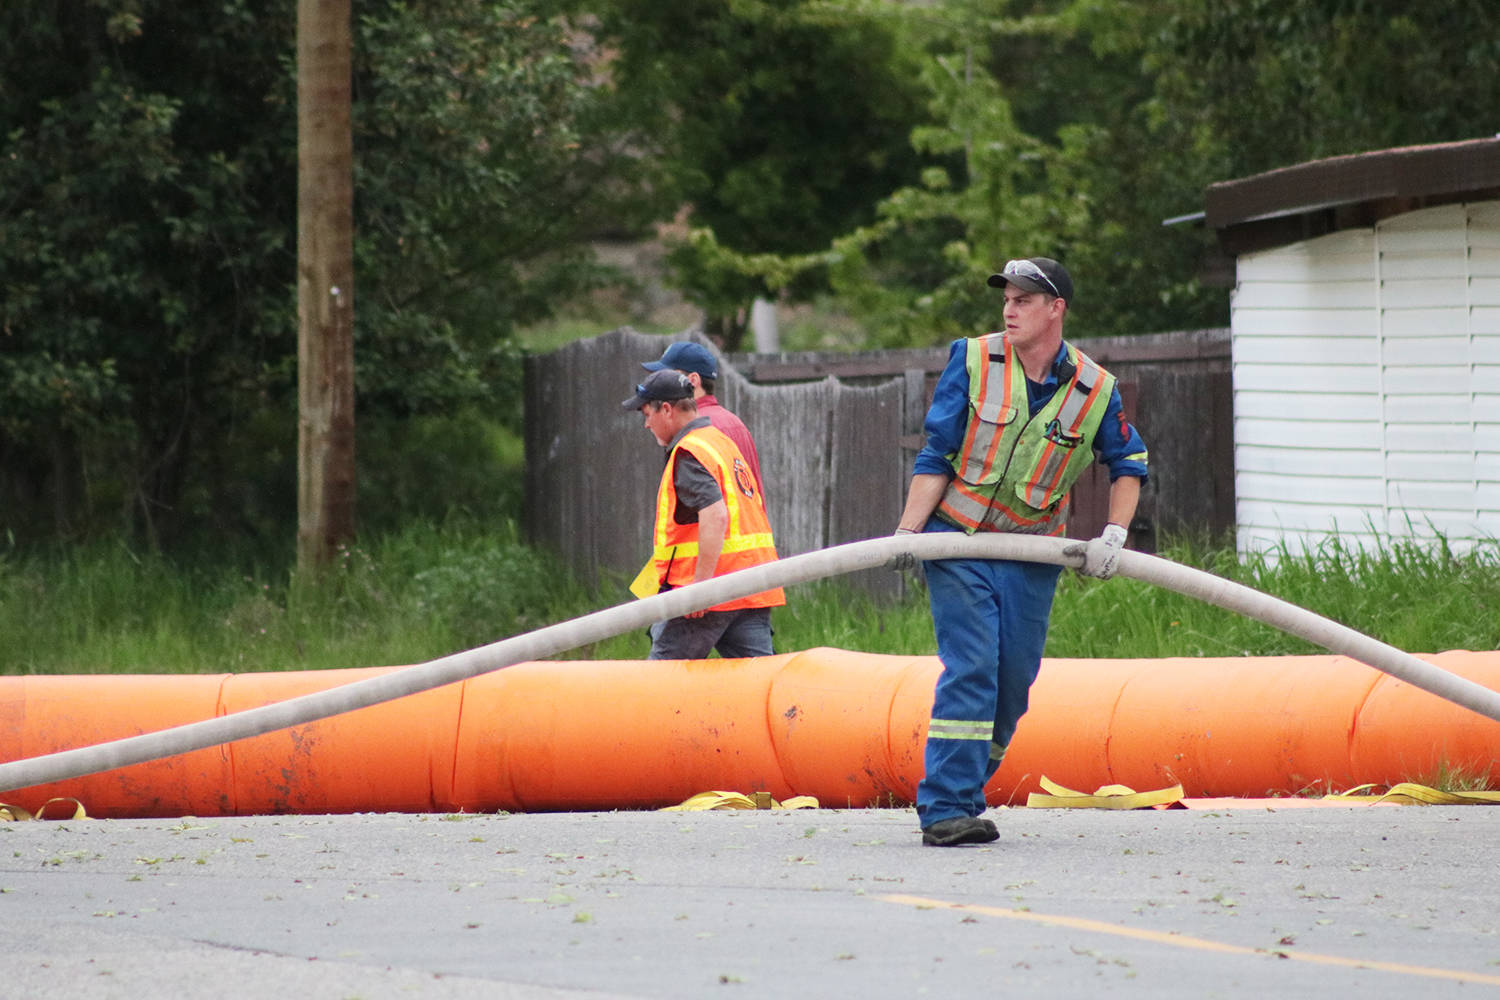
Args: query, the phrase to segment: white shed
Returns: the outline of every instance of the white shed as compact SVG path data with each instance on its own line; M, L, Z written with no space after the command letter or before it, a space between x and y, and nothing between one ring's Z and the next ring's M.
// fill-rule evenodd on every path
M1458 550L1500 535L1500 141L1496 139L1408 148L1317 161L1210 187L1204 216L1236 263L1231 315L1237 537L1240 552L1314 548L1335 531L1347 544L1375 548L1384 538L1445 539Z

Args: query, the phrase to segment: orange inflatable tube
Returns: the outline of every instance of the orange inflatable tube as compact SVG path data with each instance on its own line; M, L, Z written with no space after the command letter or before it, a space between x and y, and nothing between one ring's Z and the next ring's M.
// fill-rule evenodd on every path
M94 817L130 817L285 813L546 811L661 807L710 789L816 796L824 807L890 806L911 802L922 773L922 750L939 664L936 658L875 655L822 648L749 660L524 663L407 698L230 744L44 786L0 792L0 800L34 810L51 797L77 797ZM1500 725L1341 655L1228 659L1046 660L1004 765L988 789L992 803L1022 803L1043 776L1079 790L1117 783L1148 790L1181 782L1188 797L1260 796L1430 778L1444 768L1500 782ZM162 729L341 685L390 667L297 673L0 677L0 761L12 761ZM1448 652L1423 659L1491 688L1500 688L1500 652Z

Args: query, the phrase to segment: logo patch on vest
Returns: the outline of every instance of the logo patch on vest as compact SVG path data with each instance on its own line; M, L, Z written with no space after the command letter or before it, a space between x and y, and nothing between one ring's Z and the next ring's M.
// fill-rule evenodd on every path
M1071 436L1064 431L1058 419L1054 418L1047 425L1045 429L1045 436L1047 440L1062 447L1071 449L1077 447L1083 440L1082 436Z
M755 495L754 482L747 465L741 458L736 457L733 461L733 474L736 486L746 498L753 499Z

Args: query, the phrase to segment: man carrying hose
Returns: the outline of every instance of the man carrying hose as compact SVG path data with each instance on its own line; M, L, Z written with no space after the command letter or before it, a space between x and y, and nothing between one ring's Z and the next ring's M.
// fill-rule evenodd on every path
M1068 271L1055 260L1039 257L1009 261L987 284L1004 291L1004 332L954 342L925 420L926 443L916 458L908 498L895 533L1002 531L1057 535L1065 531L1069 488L1095 459L1110 469L1108 523L1099 538L1089 542L1082 572L1105 580L1113 574L1147 474L1147 451L1137 431L1126 422L1114 377L1063 339L1063 323L1075 293ZM1039 670L1059 566L1016 561L956 559L928 561L925 569L942 673L937 684L916 805L925 845L946 846L997 840L995 823L980 816L986 809L983 788L999 767Z
M668 452L658 492L652 557L630 588L639 597L703 581L743 568L776 560L777 555L757 480L735 442L699 414L691 379L677 370L661 370L650 374L621 406L642 412L645 427ZM725 658L773 655L770 607L786 604L781 587L652 625L649 659L703 659L715 648Z

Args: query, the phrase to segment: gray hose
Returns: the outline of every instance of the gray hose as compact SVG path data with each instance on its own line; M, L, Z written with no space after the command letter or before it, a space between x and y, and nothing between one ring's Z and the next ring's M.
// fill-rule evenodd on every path
M957 558L1011 559L1077 568L1082 565L1085 543L1058 538L997 533L970 536L955 532L897 535L845 544L768 563L410 667L244 711L111 742L0 764L0 791L31 787L193 751L306 723L446 685L521 662L545 659L564 651L768 589L894 564L907 556L921 560ZM1175 591L1261 621L1359 661L1491 719L1500 721L1500 694L1306 610L1238 584L1170 561L1127 550L1121 553L1117 573Z

